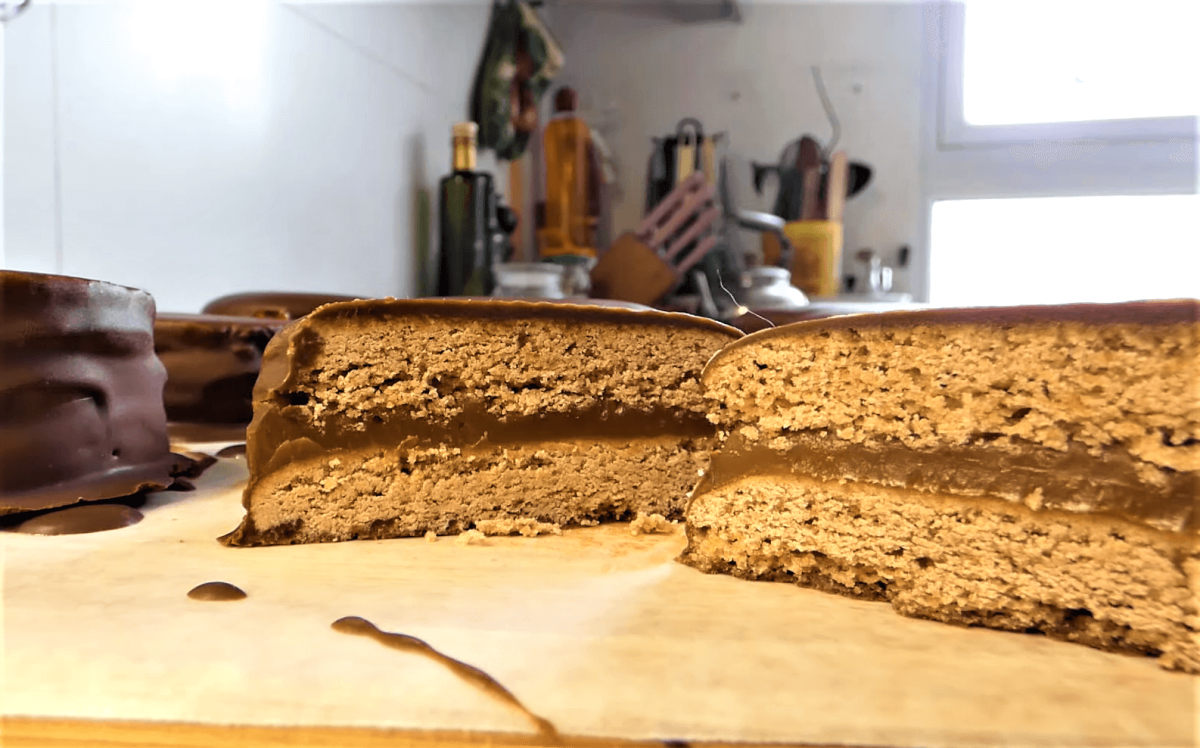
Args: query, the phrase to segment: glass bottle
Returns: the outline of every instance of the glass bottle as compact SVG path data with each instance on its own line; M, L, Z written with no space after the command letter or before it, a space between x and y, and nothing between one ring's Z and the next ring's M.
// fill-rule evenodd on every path
M556 114L545 127L544 146L546 177L546 197L543 229L539 232L541 256L546 259L569 255L591 258L596 256L596 233L599 215L599 174L595 173L595 154L588 125L576 114L578 99L575 90L565 87L557 92L555 99Z
M473 121L455 124L452 131L453 171L439 181L439 242L437 296L487 296L493 289L491 246L491 225L495 211L495 198L491 175L477 170L477 126Z

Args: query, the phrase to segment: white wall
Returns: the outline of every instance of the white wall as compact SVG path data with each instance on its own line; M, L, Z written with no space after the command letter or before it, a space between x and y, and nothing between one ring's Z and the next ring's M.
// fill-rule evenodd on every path
M773 180L763 197L753 195L749 161L776 162L784 144L809 132L825 142L831 134L808 69L811 64L821 64L824 79L842 126L841 147L851 159L872 165L875 175L869 187L847 203L845 214L845 255L868 246L890 257L905 243L917 249L921 233L920 149L922 61L926 55L921 7L914 3L791 3L742 0L743 24L682 24L590 4L553 5L545 16L566 50L567 63L560 81L580 89L582 105L617 124L609 139L620 161L624 199L614 208L616 228L632 228L642 217L645 173L653 136L668 135L683 116L696 116L711 130L728 132L739 179L739 198L745 207L769 211L776 193ZM897 289L908 288L909 273L897 274Z
M490 11L485 0L411 4L261 5L250 1L180 10L180 3L158 3L156 8L98 5L38 5L8 26L4 48L6 267L106 279L150 290L164 311L195 311L217 295L248 290L284 290L403 296L416 292L418 200L448 169L450 124L463 118Z

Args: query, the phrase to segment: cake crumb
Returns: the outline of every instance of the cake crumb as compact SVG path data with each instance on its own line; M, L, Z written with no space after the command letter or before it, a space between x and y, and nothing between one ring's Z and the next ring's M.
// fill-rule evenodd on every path
M553 523L544 523L532 518L500 518L502 519L478 520L475 524L476 530L487 536L498 536L519 534L525 537L534 537L538 535L562 535L561 525Z
M1023 498L1023 503L1031 510L1036 511L1042 508L1043 504L1043 492L1041 486Z
M649 515L639 512L630 523L630 528L633 535L661 533L659 534L669 534L674 531L673 524L666 520L663 515L655 513Z
M578 524L583 527L594 527L600 524L599 520L588 518L578 520Z
M425 540L429 542L437 542L438 537L435 531L429 529L424 535Z
M486 544L486 535L478 530L472 529L463 532L456 537L456 543L460 545L482 545Z

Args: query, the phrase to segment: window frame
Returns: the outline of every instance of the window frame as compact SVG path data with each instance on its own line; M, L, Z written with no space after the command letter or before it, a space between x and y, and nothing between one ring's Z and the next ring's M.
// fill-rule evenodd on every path
M989 125L978 125L967 122L964 115L966 2L948 4L942 16L945 47L940 66L939 129L939 146L944 149L990 146L1004 146L1046 140L1091 139L1103 140L1110 144L1121 143L1196 138L1197 116L1186 116Z
M933 204L941 200L1076 196L1193 194L1200 190L1197 169L1197 117L1183 117L1011 125L973 125L966 122L962 108L965 5L959 0L924 5L924 60L921 76L921 209L918 233L923 247L914 254L909 286L916 300L929 300Z

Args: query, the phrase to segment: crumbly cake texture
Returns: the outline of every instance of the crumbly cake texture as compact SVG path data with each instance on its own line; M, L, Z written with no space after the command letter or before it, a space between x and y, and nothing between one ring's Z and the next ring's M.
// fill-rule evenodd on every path
M688 544L681 560L697 568L752 579L787 580L826 591L890 602L899 613L954 623L1039 633L1104 649L1160 656L1162 666L1200 674L1200 509L1196 493L1200 468L1200 303L1180 301L988 310L939 310L871 315L801 323L748 336L715 355L702 376L722 442L687 509Z
M475 527L493 535L510 526L517 532L631 518L641 511L680 518L688 493L705 467L715 436L698 378L711 355L741 334L729 327L685 315L612 308L508 301L374 300L328 305L288 327L269 344L255 395L255 415L246 440L251 477L243 499L248 513L241 526L221 540L232 545L282 544L460 533ZM525 530L511 522L534 521Z

